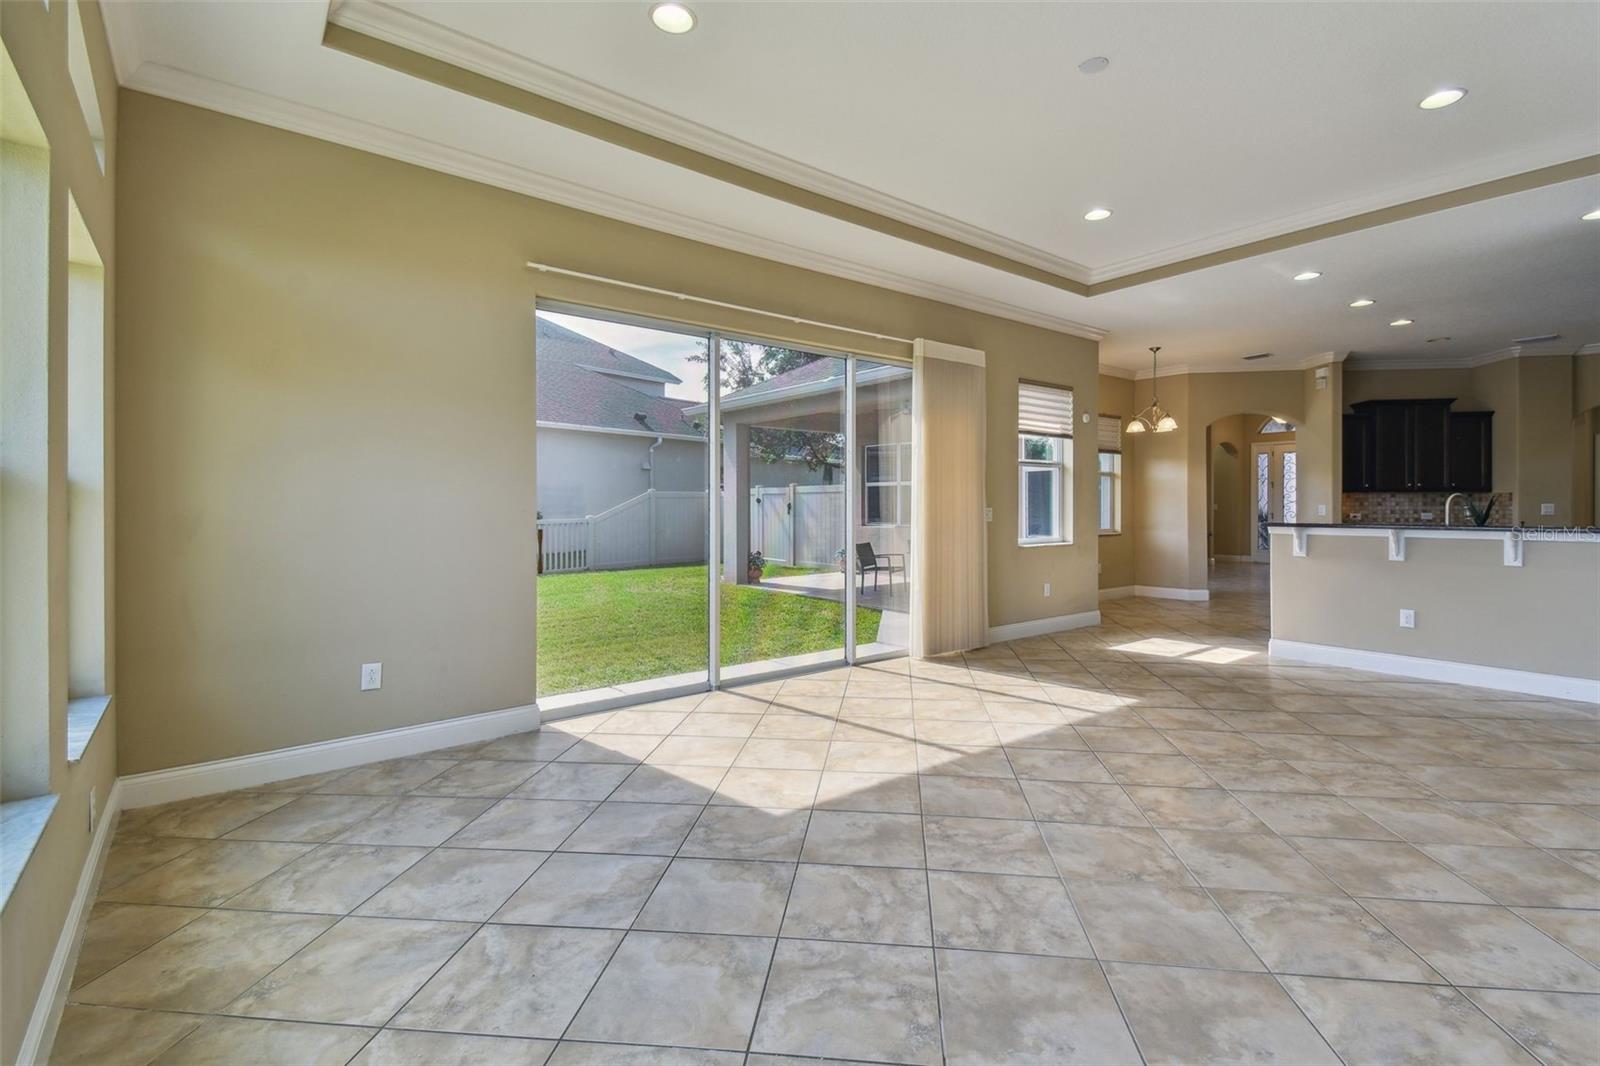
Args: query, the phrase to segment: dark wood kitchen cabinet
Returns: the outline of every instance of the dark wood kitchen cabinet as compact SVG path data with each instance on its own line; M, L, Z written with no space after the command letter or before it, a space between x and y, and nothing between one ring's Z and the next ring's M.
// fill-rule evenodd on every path
M1447 473L1448 487L1451 491L1492 492L1492 411L1452 412L1448 416L1447 445Z
M1343 492L1375 492L1376 480L1374 441L1374 417L1368 414L1347 414L1343 416L1342 445Z
M1351 405L1355 415L1371 419L1372 473L1370 491L1443 491L1448 488L1447 433L1452 399L1374 400Z

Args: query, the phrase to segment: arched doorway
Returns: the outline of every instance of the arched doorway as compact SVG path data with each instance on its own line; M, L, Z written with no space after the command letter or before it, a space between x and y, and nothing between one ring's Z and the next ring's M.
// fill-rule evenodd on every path
M1253 572L1251 568L1268 562L1270 541L1266 532L1269 524L1297 519L1298 459L1295 423L1287 417L1258 412L1244 412L1216 419L1207 426L1207 537L1208 585L1265 584L1266 571Z

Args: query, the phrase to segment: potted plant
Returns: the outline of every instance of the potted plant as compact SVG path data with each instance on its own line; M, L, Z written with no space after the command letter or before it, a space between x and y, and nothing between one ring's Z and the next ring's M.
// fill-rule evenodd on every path
M753 551L749 553L747 565L747 578L750 583L758 583L763 576L765 564L763 553L759 551Z
M842 573L847 571L847 550L844 548L835 549L834 556L837 568Z

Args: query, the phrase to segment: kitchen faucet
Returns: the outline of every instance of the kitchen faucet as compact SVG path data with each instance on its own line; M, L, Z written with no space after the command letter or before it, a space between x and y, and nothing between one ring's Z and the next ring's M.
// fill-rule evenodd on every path
M1463 492L1456 492L1449 495L1446 500L1444 510L1444 525L1448 528L1451 524L1451 506L1457 497L1465 497L1467 494Z

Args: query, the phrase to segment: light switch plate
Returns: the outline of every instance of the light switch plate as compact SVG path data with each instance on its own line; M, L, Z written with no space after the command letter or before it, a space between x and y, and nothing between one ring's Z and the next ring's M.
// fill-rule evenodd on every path
M1554 503L1541 503L1540 508L1540 512L1541 516L1553 516L1556 512Z
M1415 629L1415 611L1412 609L1400 609L1399 614L1399 624L1400 628Z
M992 507L986 507L984 510L984 518L985 522L992 522L993 518L993 511Z

